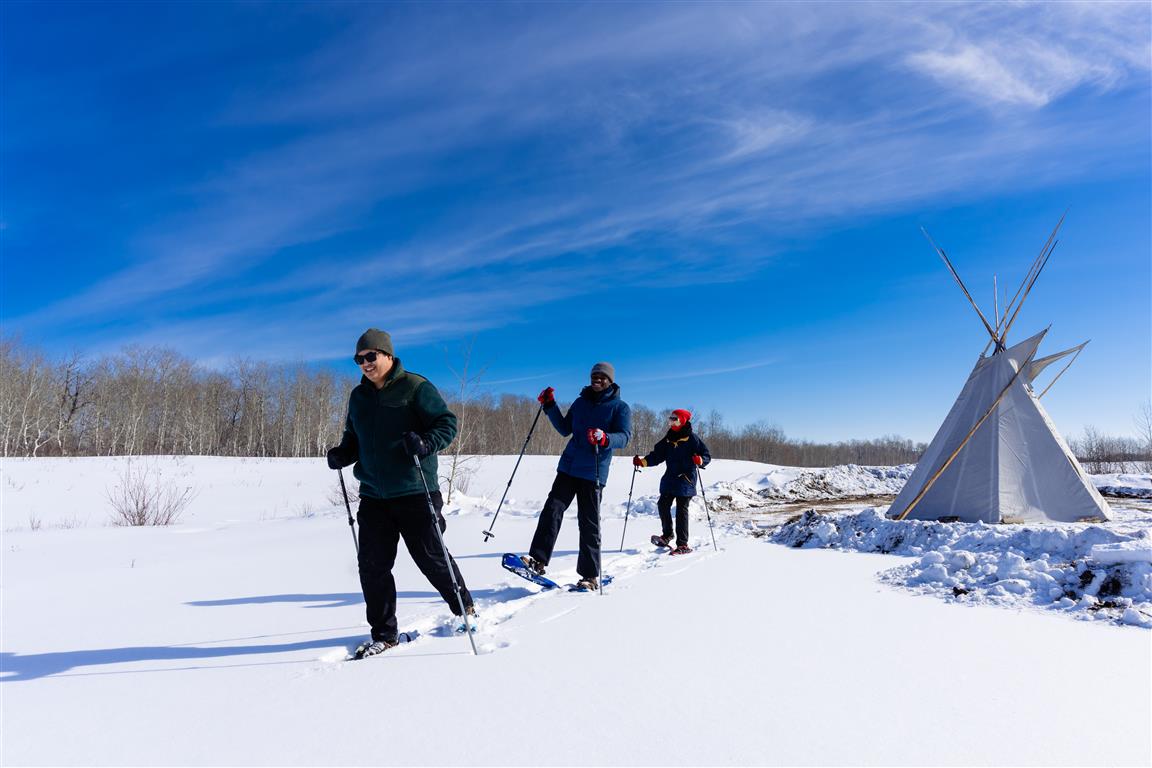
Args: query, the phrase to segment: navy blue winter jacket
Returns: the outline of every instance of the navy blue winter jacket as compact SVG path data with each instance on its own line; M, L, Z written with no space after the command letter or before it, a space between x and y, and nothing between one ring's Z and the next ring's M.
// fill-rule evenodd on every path
M693 433L690 421L677 431L669 430L667 434L644 459L646 466L652 466L666 462L666 469L660 483L660 493L676 496L694 496L696 492L697 467L691 459L694 454L702 456L704 467L710 462L710 454L703 440Z
M609 439L609 446L599 448L599 481L602 486L606 483L613 450L626 447L631 437L632 428L630 407L619 398L619 386L614 383L601 393L597 393L589 386L585 387L567 413L562 415L559 406L554 402L545 408L545 412L555 428L562 436L571 436L558 464L558 471L579 478L596 481L597 475L595 446L588 441L587 434L588 429L603 429Z

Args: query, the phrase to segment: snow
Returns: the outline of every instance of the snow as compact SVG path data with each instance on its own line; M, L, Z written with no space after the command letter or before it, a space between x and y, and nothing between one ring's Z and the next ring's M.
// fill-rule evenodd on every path
M1113 473L1089 476L1093 483L1102 494L1113 497L1124 498L1152 499L1152 474Z
M1140 521L1090 525L1076 524L989 525L982 523L950 523L888 520L874 507L859 512L823 514L809 511L782 526L771 535L775 542L798 548L831 548L904 555L915 559L881 574L881 581L966 604L983 603L1021 607L1038 606L1084 618L1152 628L1152 531Z
M1104 544L1092 546L1090 557L1099 563L1104 564L1152 562L1152 544L1147 540L1122 541L1114 544Z
M335 478L321 460L190 458L140 458L160 479L197 494L178 524L167 528L111 528L106 494L123 471L126 459L5 459L0 470L0 509L3 527L0 764L185 765L492 765L1149 764L1152 760L1152 632L1139 626L1147 584L1122 584L1119 595L1100 595L1109 575L1136 572L1146 561L1101 559L1147 539L1148 512L1137 509L1104 526L960 526L888 521L912 533L897 545L876 509L815 515L805 547L779 546L782 520L757 495L756 524L730 507L711 509L721 550L714 553L700 503L693 503L693 555L671 559L650 547L659 471L638 473L624 551L618 552L632 468L625 457L615 461L605 494L605 569L616 577L604 596L545 592L499 568L500 552L525 550L554 474L556 458L527 456L488 542L483 538L516 457L479 457L466 494L449 506L447 540L481 608L480 657L451 629L448 610L403 552L397 562L401 628L423 636L376 659L349 664L337 660L366 633L352 545ZM704 476L710 500L735 489L786 488L805 471L717 460ZM1043 574L1062 587L1072 559L1094 574L1077 598L1033 604ZM565 582L575 577L576 524L569 515L549 575ZM859 477L857 498L874 494L872 469L830 468L822 477ZM959 598L935 599L949 579L978 588ZM1088 606L1129 599L1125 609Z

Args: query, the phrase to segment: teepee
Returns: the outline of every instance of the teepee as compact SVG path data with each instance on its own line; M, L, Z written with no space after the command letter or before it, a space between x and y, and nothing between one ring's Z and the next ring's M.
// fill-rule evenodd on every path
M1010 521L1072 521L1109 519L1108 505L1088 479L1039 401L1048 388L1036 396L1032 384L1047 366L1071 355L1072 359L1056 378L1068 368L1085 344L1041 358L1035 357L1047 329L1009 348L1004 341L1020 308L1054 248L1058 224L1015 295L993 327L979 309L943 251L934 246L983 322L991 337L954 404L910 478L889 509L888 516L897 519L981 521L991 523Z

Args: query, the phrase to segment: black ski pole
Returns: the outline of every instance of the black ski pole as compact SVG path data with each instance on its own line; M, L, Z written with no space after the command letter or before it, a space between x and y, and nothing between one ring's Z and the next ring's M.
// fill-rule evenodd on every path
M522 448L507 485L505 489L491 523L488 529L482 532L484 537L486 543L490 537L494 537L492 530L496 521L524 454L538 422L540 416L544 409L542 404L536 414Z
M464 606L460 589L453 566L453 562L446 546L440 527L436 511L431 496L429 487L421 466L419 456L413 455L413 459L416 470L422 481L424 487L427 505L431 515L433 528L441 546L457 600L457 602L474 655L478 655L469 617Z
M626 509L626 515L623 528L621 542L619 551L622 552L623 548L630 509L633 493L635 479L640 470L638 467L634 467L633 475L631 480L629 494Z
M350 507L349 499L341 469L337 468L341 488L348 516L348 522L352 535L357 556L359 551L358 542L354 525L354 519Z
M595 452L596 502L597 530L600 539L603 539L601 528L602 518L600 513L601 509L602 494L600 482L599 465L599 460L600 446L598 442L594 444ZM602 565L602 548L598 542L597 549L597 568L599 575L598 583L600 595L604 596L603 585L604 577Z
M714 550L718 551L714 534L713 527L705 492L701 473L702 467L697 469L697 478L701 494L702 501L705 509L714 548Z

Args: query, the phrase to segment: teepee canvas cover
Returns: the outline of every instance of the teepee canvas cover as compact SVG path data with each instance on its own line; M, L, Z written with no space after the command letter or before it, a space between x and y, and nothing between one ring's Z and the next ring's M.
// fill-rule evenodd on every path
M1044 367L1075 349L1035 361L1035 354L1046 330L1014 346L979 359L958 398L887 515L899 518L917 500L907 518L929 520L952 516L964 521L1043 520L1071 522L1089 518L1108 518L1108 506L1089 481L1032 390L1031 383ZM928 482L959 447L959 452L922 497L916 500ZM983 421L961 449L961 444L982 417Z
M989 356L981 355L958 398L906 484L888 511L888 517L930 520L953 518L968 522L1037 521L1049 520L1065 522L1109 518L1108 506L1087 477L1041 405L1030 385L1047 366L1082 349L1084 345L1042 358L1035 356L1046 330L1009 348L1003 343L1011 324L1008 307L993 329L978 308L942 250L937 249L991 334L994 351ZM1055 230L1024 281L1030 290L1054 246Z

